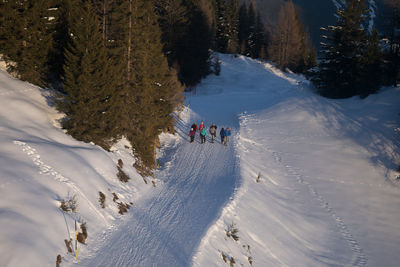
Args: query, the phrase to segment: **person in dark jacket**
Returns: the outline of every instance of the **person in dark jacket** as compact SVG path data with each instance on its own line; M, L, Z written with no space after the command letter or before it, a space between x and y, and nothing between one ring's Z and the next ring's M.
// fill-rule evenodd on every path
M195 123L193 123L191 127L192 129L193 127L195 134L197 132L198 128L197 124Z
M221 144L223 144L225 133L224 128L221 128L220 133L221 140Z
M213 123L210 127L209 131L211 136L211 143L215 142L214 141L214 138L216 138L216 133L217 127L215 123Z

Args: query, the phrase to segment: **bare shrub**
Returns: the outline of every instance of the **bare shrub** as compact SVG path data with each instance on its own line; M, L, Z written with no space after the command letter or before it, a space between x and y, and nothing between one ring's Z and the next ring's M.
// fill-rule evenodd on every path
M67 206L67 201L63 200L61 200L60 207L60 209L64 211L65 212L70 212L70 209L68 205Z
M116 193L112 193L113 197L113 202L116 202L119 198Z
M117 169L118 167L118 171L117 176L120 181L123 182L127 183L130 179L130 178L126 173L122 171L122 170L118 165Z
M124 213L128 212L128 211L130 207L130 205L126 203L120 202L118 203L117 203L119 210L119 214L123 215Z
M69 242L66 238L64 241L66 246L69 253L73 253L73 252L70 241Z
M133 165L133 166L142 177L151 176L155 175L154 174L153 170L150 168L144 165L144 163L139 162L141 161L136 161ZM144 178L144 180L147 185L147 182Z
M80 227L85 238L87 238L88 237L86 223L85 222L81 224Z
M223 259L226 264L227 262L228 258L227 260L228 256L223 252L221 252L222 259Z
M85 244L85 242L88 236L87 231L86 223L82 223L80 226L82 232L80 232L77 234L77 238L78 242L83 243L81 244Z
M252 256L249 256L248 259L249 264L252 266L253 266L253 260Z
M77 235L77 238L78 242L83 243L81 244L85 244L86 239L82 233L80 231Z
M261 180L261 174L259 171L257 178L256 177L256 181L258 184Z
M74 195L69 199L66 200L62 199L60 205L60 209L64 211L65 212L76 212L78 206L77 203L76 195Z
M230 261L230 266L233 267L234 267L235 262L236 263L234 258L235 257L231 256Z
M56 258L56 267L60 267L60 265L61 267L62 257L59 253Z
M122 159L118 159L118 165L122 170L123 166L123 162Z
M227 231L226 229L226 234L227 236L232 238L236 241L240 240L239 239L238 232L239 232L237 228L236 228L234 223L232 222L230 226L229 224Z
M156 187L156 184L154 180L152 181L153 187Z
M106 195L100 191L99 192L99 201L100 205L104 210L105 206Z

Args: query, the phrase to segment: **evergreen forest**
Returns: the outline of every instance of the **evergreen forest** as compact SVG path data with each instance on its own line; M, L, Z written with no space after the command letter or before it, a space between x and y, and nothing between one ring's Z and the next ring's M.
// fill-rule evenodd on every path
M343 98L357 95L364 97L375 92L383 85L396 85L399 78L400 66L400 0L388 0L387 22L385 33L366 27L369 16L366 0L346 0L345 9L337 11L337 25L326 25L321 32L321 51L315 51L306 26L301 23L295 3L286 0L280 8L275 25L267 25L258 11L255 1L223 0L13 0L1 0L0 5L0 55L7 64L7 70L18 78L42 87L51 88L55 93L55 102L58 109L66 115L62 123L63 128L76 139L94 143L108 150L120 138L125 137L130 141L134 155L138 158L137 168L144 175L152 175L155 168L155 150L160 132L174 132L174 119L171 113L183 105L183 91L195 87L207 74L220 74L221 66L216 52L247 56L256 59L272 61L280 69L303 74L311 80L321 95L332 98Z

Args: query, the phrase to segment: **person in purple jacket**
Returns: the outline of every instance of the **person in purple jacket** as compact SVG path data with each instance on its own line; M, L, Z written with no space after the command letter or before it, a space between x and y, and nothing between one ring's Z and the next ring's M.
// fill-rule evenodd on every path
M190 130L189 135L190 139L190 143L193 143L196 133L196 130L192 127Z

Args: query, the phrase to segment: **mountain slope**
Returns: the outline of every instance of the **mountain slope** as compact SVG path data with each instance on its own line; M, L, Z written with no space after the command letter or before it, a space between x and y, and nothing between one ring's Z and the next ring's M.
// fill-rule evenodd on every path
M270 64L239 56L219 55L222 65L221 76L210 76L203 80L194 93L186 95L186 108L177 114L177 135L162 134L157 178L143 180L132 167L134 161L128 143L122 140L109 153L94 145L76 141L64 133L56 123L60 116L51 105L49 92L0 73L0 200L0 255L5 266L53 266L58 253L63 257L62 266L77 266L74 255L67 252L64 240L74 237L74 220L87 223L89 235L85 245L78 245L78 266L224 266L234 259L235 265L258 266L397 266L400 256L397 252L400 244L399 183L396 170L400 158L398 148L399 88L382 88L381 92L364 99L329 100L316 95L304 77L280 72ZM232 133L229 145L225 147L220 142L201 144L188 142L189 125L202 119L207 127L214 122L221 128L231 127ZM77 213L63 213L59 208L61 200L68 200L75 195L78 203ZM124 162L122 169L132 178L127 184L116 179L118 159ZM129 213L119 216L117 202L132 203ZM105 209L99 204L99 191L106 195ZM226 231L238 229L236 242Z
M321 0L317 1L311 0L293 0L293 3L297 6L301 20L304 26L309 32L314 45L317 49L319 47L321 32L319 28L337 24L335 14L337 8L343 8L344 0ZM285 1L281 0L255 0L257 11L259 11L267 25L274 25L277 21L279 10ZM390 0L368 0L366 1L371 11L371 20L370 24L376 27L381 33L384 29L385 17L384 18L385 8L384 4ZM248 3L253 0L244 0Z

